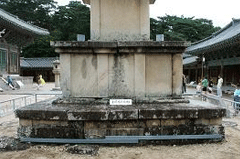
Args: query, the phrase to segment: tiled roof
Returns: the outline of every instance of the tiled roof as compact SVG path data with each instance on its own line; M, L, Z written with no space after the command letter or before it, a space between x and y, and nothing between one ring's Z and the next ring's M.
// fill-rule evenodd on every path
M183 59L187 58L192 56L192 55L185 53L183 53Z
M40 58L24 58L20 59L20 66L21 68L25 68L26 70L26 68L31 69L36 68L34 69L41 68L53 68L53 61L57 60L59 58L57 57L42 57Z
M183 60L183 65L187 65L197 62L198 57L196 56L190 56L192 57L188 57L184 59Z
M1 9L0 10L0 20L6 21L6 22L10 23L16 27L26 30L34 34L41 35L47 35L49 34L48 30L44 29L34 25L28 23L20 19L16 16L9 13Z
M186 49L186 53L195 54L196 54L207 51L220 46L226 46L233 42L238 41L240 41L240 19L233 19L233 21L222 29L208 37L200 41L195 43L191 46Z

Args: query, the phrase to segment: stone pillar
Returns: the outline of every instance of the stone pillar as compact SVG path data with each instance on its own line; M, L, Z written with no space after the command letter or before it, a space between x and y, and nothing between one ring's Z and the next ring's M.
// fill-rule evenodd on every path
M55 88L52 89L54 90L60 90L60 61L59 60L55 60L53 63L53 72L55 75Z

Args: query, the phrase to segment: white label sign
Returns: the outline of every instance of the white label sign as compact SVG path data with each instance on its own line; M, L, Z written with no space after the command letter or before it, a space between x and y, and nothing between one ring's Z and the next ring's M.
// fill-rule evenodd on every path
M132 105L132 99L110 99L110 105Z

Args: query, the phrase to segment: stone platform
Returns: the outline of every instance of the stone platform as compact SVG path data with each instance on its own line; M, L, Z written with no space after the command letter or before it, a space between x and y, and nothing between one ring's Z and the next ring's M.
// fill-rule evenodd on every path
M38 138L64 138L87 139L99 139L104 138L107 136L146 136L169 135L222 135L221 141L224 137L224 128L222 125L222 119L226 114L226 110L222 108L209 104L206 105L205 103L193 100L188 101L183 99L173 100L161 100L145 101L134 103L130 106L113 106L109 105L108 100L104 99L73 98L71 99L58 99L54 101L46 101L21 108L15 111L16 115L19 119L19 126L18 133L19 137Z

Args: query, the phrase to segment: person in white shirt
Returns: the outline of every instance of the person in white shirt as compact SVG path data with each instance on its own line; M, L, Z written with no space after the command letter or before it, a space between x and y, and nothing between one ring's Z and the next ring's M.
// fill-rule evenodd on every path
M220 74L218 77L217 90L217 95L220 97L222 97L222 88L223 80Z

